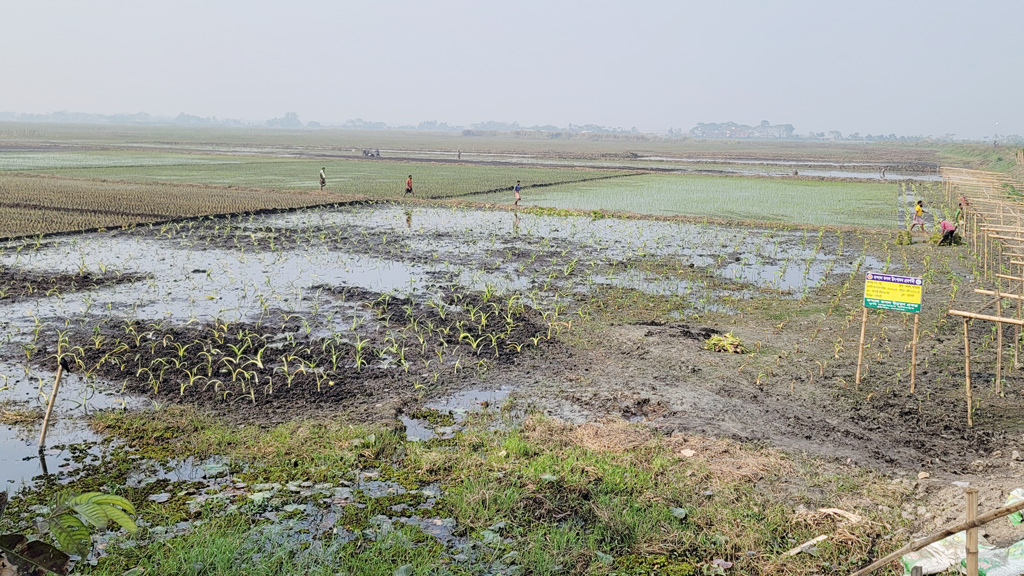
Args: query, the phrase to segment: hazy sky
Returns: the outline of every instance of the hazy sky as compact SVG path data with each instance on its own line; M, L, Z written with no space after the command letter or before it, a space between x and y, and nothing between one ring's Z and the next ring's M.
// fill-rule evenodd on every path
M340 123L356 117L395 125L434 120L460 126L490 120L531 124L595 124L664 133L669 127L689 129L698 122L791 123L799 134L822 131L970 137L1024 133L1024 0L742 1L377 0L204 1L0 0L0 111L46 113L61 110L107 114L121 112L173 116L179 113L261 121L293 111L305 122Z

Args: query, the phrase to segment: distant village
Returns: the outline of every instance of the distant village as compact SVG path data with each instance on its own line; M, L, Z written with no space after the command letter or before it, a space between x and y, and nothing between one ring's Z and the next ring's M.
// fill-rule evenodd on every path
M734 122L716 123L699 123L688 132L690 136L701 138L753 138L776 139L788 139L794 137L794 127L790 124L770 124L766 119L756 126L742 125Z
M516 122L487 121L461 126L435 121L426 121L415 124L393 126L379 121L368 121L357 117L336 125L314 121L303 122L295 112L287 112L283 116L260 122L203 117L182 113L175 117L152 116L146 113L108 115L62 111L45 114L31 114L0 111L0 122L91 124L135 125L166 125L188 127L258 127L292 130L324 129L373 130L392 130L459 133L463 136L503 136L517 138L544 139L599 139L649 140L663 138L750 139L832 141L970 141L979 139L963 138L953 134L923 136L847 133L836 131L796 133L793 124L773 124L765 120L754 126L728 122L699 123L691 129L669 128L667 133L643 133L636 128L612 127L590 124L569 124L564 127L549 125L523 126ZM997 134L980 138L980 140L1004 144L1024 144L1024 136Z

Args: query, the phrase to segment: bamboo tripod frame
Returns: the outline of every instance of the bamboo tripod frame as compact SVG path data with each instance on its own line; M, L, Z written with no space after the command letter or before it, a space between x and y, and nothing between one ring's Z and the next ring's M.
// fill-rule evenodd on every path
M1024 322L1022 312L1024 297L1024 201L1010 192L1023 185L1007 174L964 169L942 167L941 171L946 202L951 207L962 202L963 216L961 233L971 252L981 265L982 281L994 284L994 290L974 289L974 293L994 297L991 301L972 311L950 309L948 314L963 318L965 377L965 391L968 427L973 426L973 396L970 369L971 358L969 336L970 319L996 323L996 363L994 384L996 393L1002 396L1004 333L1006 324L1014 326L1012 368L1020 368L1020 332ZM1011 300L1015 309L1011 316L1004 315L1003 300ZM984 313L989 306L995 306L994 314Z

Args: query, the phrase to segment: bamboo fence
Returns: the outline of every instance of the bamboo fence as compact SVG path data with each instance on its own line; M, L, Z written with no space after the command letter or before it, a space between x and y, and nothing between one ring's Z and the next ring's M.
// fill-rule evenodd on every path
M966 397L968 426L972 426L972 392L971 385L970 322L974 320L994 322L997 326L995 387L997 393L1001 393L1003 366L1003 329L1007 324L1015 326L1013 368L1019 368L1020 328L1024 323L1022 308L1024 297L1024 199L1015 190L1024 190L1024 186L1007 174L945 167L941 171L947 204L953 208L962 202L963 216L958 230L981 266L982 278L992 289L977 288L973 293L986 297L983 302L973 305L974 310L949 310L950 315L961 317L963 322ZM967 530L966 573L970 576L978 576L977 527L1018 510L1024 509L1024 500L977 517L977 491L969 489L967 493L967 521L912 542L856 572L853 576L865 576L907 553L960 531ZM1024 163L1024 149L1017 153L1018 163ZM1003 305L1008 300L1012 308L1008 312ZM993 307L994 314L984 313Z
M1007 324L1014 326L1012 368L1020 368L1020 331L1024 321L1022 306L1024 299L1024 200L1016 190L1023 185L1008 174L964 169L943 167L941 171L946 202L951 206L961 205L963 212L960 233L981 267L982 283L990 285L992 289L977 288L974 293L992 298L970 310L949 309L949 314L963 318L964 329L965 390L968 427L973 425L973 400L970 366L969 324L971 320L993 322L997 325L996 340L995 393L1002 395L1004 336L1004 329ZM1010 311L1004 309L1004 301L1009 301Z

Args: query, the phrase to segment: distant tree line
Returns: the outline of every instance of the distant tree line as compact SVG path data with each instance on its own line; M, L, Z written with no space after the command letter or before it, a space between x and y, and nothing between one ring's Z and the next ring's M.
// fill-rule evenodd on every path
M411 124L392 126L380 121L371 121L360 118L348 120L341 124L323 124L317 121L303 122L295 112L287 112L282 116L261 123L265 127L279 129L314 129L323 128L363 130L411 130L441 132L456 132L468 136L478 136L503 134L517 137L555 139L562 138L593 139L605 136L620 139L641 140L661 137L665 135L641 133L637 128L608 127L594 124L569 124L564 127L549 125L524 126L516 122L489 121L474 123L466 127L433 120ZM672 138L763 139L809 140L816 141L888 141L893 142L944 141L949 142L979 140L1011 145L1024 144L1024 136L996 134L979 138L959 138L954 134L946 134L940 137L873 134L861 135L858 131L845 136L838 130L797 134L792 124L773 124L764 119L760 124L752 126L734 122L710 123L699 123L689 130L669 128L666 136ZM0 112L0 122L91 124L135 125L163 125L201 127L253 127L261 124L234 119L221 119L182 113L175 117L154 116L146 113L106 115L64 111L44 114Z

